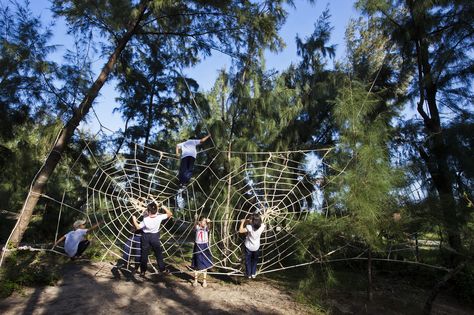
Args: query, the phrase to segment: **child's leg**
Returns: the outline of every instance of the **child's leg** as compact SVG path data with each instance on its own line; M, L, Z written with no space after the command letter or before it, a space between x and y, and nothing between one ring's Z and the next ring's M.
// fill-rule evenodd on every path
M252 269L251 268L252 265L251 264L252 252L245 247L245 259L246 271L246 275L247 277L251 277L252 274L251 273Z
M178 178L180 182L181 185L186 185L190 180L192 176L195 159L194 157L188 156L189 157L185 157L180 160L180 168Z
M202 285L203 287L207 287L207 270L204 270L203 275L203 281Z
M252 268L251 272L253 278L254 277L256 276L258 260L259 256L259 252L258 250L252 253Z
M192 175L195 158L188 156L183 158L180 161L180 167L178 177L179 181L181 185L186 185L189 181Z
M186 184L190 181L193 174L193 170L194 166L195 158L191 157L187 157L184 159L187 159L186 164L186 171L184 174L184 180L185 180L184 184Z
M154 234L149 234L151 235L150 242L154 252L157 259L158 265L160 272L161 272L165 271L165 265L164 263L162 251L161 244L159 237L159 233L152 233Z
M147 269L148 257L150 247L149 236L150 234L145 233L142 235L141 252L141 266L140 264L141 273L143 274L145 273Z
M131 238L127 240L127 241L124 245L122 259L122 261L118 263L121 265L125 265L128 263L130 255L132 255L133 242Z
M181 158L180 163L178 178L179 182L181 185L183 184L185 180L184 179L184 175L186 171L186 164L183 158L182 160Z
M82 240L78 245L78 248L76 253L74 257L78 257L82 255L82 254L85 250L90 245L90 241L86 240Z
M137 234L139 235L135 235L134 239L135 241L134 246L135 252L134 250L135 262L135 269L138 269L139 266L141 261L141 234Z
M197 286L198 284L198 271L194 271L194 279L193 286Z

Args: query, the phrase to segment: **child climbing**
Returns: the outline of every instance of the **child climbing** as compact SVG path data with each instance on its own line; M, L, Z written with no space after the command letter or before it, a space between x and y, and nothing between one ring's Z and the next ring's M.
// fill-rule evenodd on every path
M246 238L244 243L245 247L245 253L246 275L249 278L256 278L258 258L259 258L260 238L265 228L265 224L262 223L261 215L255 214L249 219L242 219L240 225L238 233L246 233Z
M165 268L162 251L159 233L161 222L169 218L174 214L165 206L161 204L161 209L165 210L165 214L158 214L158 204L154 201L147 205L147 216L143 218L142 222L138 224L137 218L132 215L132 222L136 229L142 229L141 246L141 255L140 276L144 277L147 269L149 249L152 248L155 254L158 264L160 272L166 272Z
M213 266L211 254L209 247L209 232L211 220L208 218L200 217L198 221L195 224L195 231L196 233L191 266L194 271L194 279L193 286L197 286L199 273L203 273L203 279L202 286L207 288L207 269Z
M65 239L64 249L67 255L73 260L80 258L83 253L87 248L90 244L90 241L86 239L86 234L89 232L94 230L99 227L100 223L95 224L95 225L88 229L85 226L86 220L76 220L73 225L74 230L68 233L57 240L54 244L52 248L53 249L61 242Z
M186 141L176 144L176 154L177 156L181 155L180 165L178 177L181 188L185 186L189 183L193 173L194 163L197 155L196 146L201 144L211 137L209 133L208 135L200 139L190 139Z
M123 253L122 257L117 264L118 268L128 267L130 257L133 257L135 264L134 269L137 270L140 265L141 261L141 244L142 230L137 228L133 227L132 235L130 237L124 245L123 249Z

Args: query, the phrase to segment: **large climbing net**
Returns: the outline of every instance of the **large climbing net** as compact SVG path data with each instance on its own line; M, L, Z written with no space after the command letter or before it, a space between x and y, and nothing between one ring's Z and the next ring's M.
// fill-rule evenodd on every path
M100 229L94 232L96 241L105 249L102 259L120 261L126 269L134 269L140 257L140 244L131 223L131 217L135 215L141 219L149 202L162 203L173 211L173 217L163 222L160 233L166 263L176 272L188 272L193 249L195 221L201 216L211 218L210 248L213 262L212 274L243 275L244 271L243 236L237 232L240 220L259 212L267 226L262 236L258 274L267 273L310 264L342 260L338 258L331 260L330 256L351 246L350 242L326 253L316 253L307 249L297 230L298 225L312 216L328 215L335 207L328 202L331 193L329 187L345 170L336 168L329 162L334 160L335 148L276 152L236 152L219 150L215 145L200 152L196 161L193 178L184 190L179 189L177 175L180 160L176 155L135 144L133 149L123 154L103 155L96 156L92 147L95 140L83 140L84 146L76 160L63 162L71 165L66 175L67 184L59 200L45 194L40 196L43 201L55 203L59 209L54 241L60 236L59 230L77 218L86 218L89 224L102 222ZM386 249L387 260L391 260L391 255L400 252L416 252L411 241ZM420 200L420 188L412 185L405 194ZM364 249L358 247L356 257L344 257L343 260L363 259ZM84 196L78 199L73 187L85 187ZM82 169L83 165L91 165L95 172L87 179L89 172ZM24 249L35 250L46 250L39 244ZM145 148L148 153L145 161L139 157ZM439 269L446 269L414 261L418 264ZM154 258L152 254L151 267L156 272ZM69 198L69 194L77 197ZM96 136L103 133L102 129Z
M323 174L330 166L325 163L325 158L332 150L273 152L238 152L220 151L215 148L208 149L205 154L199 154L191 183L183 190L179 189L177 177L178 159L175 155L147 148L150 162L143 162L133 153L128 158L118 155L103 164L95 160L96 170L88 184L87 200L82 210L91 223L103 221L98 237L108 254L124 262L127 268L132 268L140 254L137 250L139 240L135 236L131 221L133 215L139 217L143 215L147 203L154 201L164 204L174 212L173 217L163 223L160 234L166 262L180 272L186 269L191 259L196 218L207 217L211 219L210 247L214 266L211 272L240 275L244 270L242 246L243 238L237 231L241 220L247 218L254 213L259 213L267 227L262 235L259 274L316 262L319 258L306 250L310 260L302 263L293 259L293 254L302 248L301 241L294 231L296 225L314 213L323 214L327 212L327 205L324 201L323 192L325 184ZM200 163L200 156L206 156L205 164ZM141 148L135 144L135 152Z

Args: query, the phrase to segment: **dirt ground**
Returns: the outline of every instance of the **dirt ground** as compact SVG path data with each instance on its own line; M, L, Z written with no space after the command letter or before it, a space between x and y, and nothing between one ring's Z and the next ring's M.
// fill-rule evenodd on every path
M209 286L205 288L192 286L191 277L187 274L165 275L151 275L144 279L116 269L109 264L102 264L85 262L66 263L63 272L63 278L54 286L30 288L0 301L0 314L140 314L236 314L240 313L251 314L314 314L315 310L297 303L292 297L290 293L270 282L258 278L254 281L243 281L237 284L228 278L224 280L213 278L208 279Z
M312 297L321 297L317 303L324 303L325 312L295 301L295 294L291 291L297 288L297 281L286 286L281 284L296 278L296 275L279 280L272 278L259 277L255 280L225 277L208 277L209 286L205 288L192 286L192 278L190 274L182 273L167 275L149 275L144 279L127 271L114 268L110 263L93 263L89 261L77 261L64 264L62 272L62 279L54 286L28 288L0 301L0 314L140 314L289 314L293 315L306 314L355 314L416 315L421 313L428 292L401 281L379 280L374 289L374 300L368 305L365 291L355 285L349 285L346 290L334 289L313 292ZM465 315L474 314L474 308L458 300L440 293L433 307L432 315Z

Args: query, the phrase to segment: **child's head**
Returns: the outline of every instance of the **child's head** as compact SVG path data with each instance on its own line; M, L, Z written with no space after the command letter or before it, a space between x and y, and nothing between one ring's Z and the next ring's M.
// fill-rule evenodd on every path
M262 220L260 215L258 214L254 214L251 219L251 224L254 230L255 228L255 230L259 229L262 223Z
M207 226L207 218L203 216L201 216L200 215L198 223L200 225L198 226L205 227Z
M156 203L154 202L152 202L147 205L147 212L152 215L156 214L158 212L158 208Z
M84 228L84 226L86 222L85 220L76 220L73 225L74 229Z

